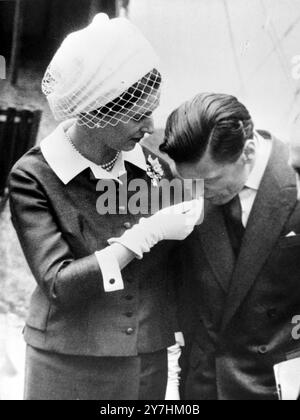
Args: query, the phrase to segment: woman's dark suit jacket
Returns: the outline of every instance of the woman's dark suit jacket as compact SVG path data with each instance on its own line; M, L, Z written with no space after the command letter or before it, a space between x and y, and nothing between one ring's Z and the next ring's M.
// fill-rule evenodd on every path
M101 271L94 253L105 248L109 238L120 236L131 226L138 222L141 215L121 214L101 216L97 213L96 203L101 193L96 191L97 180L94 179L89 169L81 173L68 184L64 185L50 167L44 158L40 148L36 146L15 165L10 178L10 196L12 219L27 260L38 285L32 297L29 314L25 330L25 339L28 344L39 349L70 355L99 356L130 356L162 350L174 344L174 334L176 326L172 279L172 271L168 269L174 242L163 242L158 245L140 261L136 260L123 270L124 290L111 293L105 293ZM143 170L127 162L128 180L139 178L145 179L150 186L151 180ZM171 176L168 166L160 161L167 177ZM157 156L144 149L145 158ZM128 192L128 201L134 193Z

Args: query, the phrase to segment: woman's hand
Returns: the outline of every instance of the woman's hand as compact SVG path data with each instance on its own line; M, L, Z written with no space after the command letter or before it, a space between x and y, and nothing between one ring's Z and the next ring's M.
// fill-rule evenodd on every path
M191 234L197 224L202 222L202 216L204 207L203 200L192 200L194 201L184 202L174 206L163 209L148 219L142 219L140 223L158 234L156 235L162 239L159 240L183 240Z
M180 203L177 205L163 209L150 218L142 218L138 224L128 231L121 238L114 238L109 240L110 245L117 243L121 244L134 253L137 257L141 259L144 253L149 252L153 246L163 240L183 240L191 234L195 226L203 221L204 199Z

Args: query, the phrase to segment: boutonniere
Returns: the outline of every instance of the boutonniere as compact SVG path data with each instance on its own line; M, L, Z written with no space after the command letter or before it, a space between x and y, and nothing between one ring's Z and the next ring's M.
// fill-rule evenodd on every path
M158 187L159 182L160 182L164 175L164 171L160 163L158 158L154 159L149 155L148 159L147 170L147 175L151 178L153 187Z

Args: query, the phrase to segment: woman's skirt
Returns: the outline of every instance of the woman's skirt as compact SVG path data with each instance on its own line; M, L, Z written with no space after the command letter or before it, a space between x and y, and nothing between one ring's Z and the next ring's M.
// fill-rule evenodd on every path
M150 354L141 355L136 357L90 357L72 356L50 353L28 346L26 356L25 392L24 400L94 400L98 401L105 400L164 400L166 391L168 370L167 352L166 350Z

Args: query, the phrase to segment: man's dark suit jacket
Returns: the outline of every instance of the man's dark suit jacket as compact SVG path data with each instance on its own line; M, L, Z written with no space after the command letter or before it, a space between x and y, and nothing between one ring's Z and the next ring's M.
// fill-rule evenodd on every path
M94 253L106 247L108 238L120 236L140 219L141 215L125 214L117 209L118 214L101 216L97 213L96 204L101 192L96 191L97 180L92 179L90 169L83 172L66 185L63 184L46 162L38 146L21 159L11 172L10 183L12 219L26 257L38 285L33 295L25 332L26 342L32 346L43 350L70 355L113 357L133 356L162 350L174 344L174 334L176 330L175 309L171 271L167 266L174 243L165 241L159 244L140 261L136 260L123 270L124 290L111 293L105 293L100 269ZM149 189L142 192L143 198L149 199L148 193L152 182L143 170L127 162L128 182L134 179L143 179L147 181ZM161 160L166 177L171 176L168 166ZM154 154L144 149L146 159ZM128 192L129 201L134 192Z
M284 144L263 132L264 137L273 142L273 151L253 208L247 227L239 257L236 262L225 226L221 208L207 204L204 224L196 229L184 244L181 257L184 264L181 319L187 342L185 356L182 361L185 368L184 395L186 399L207 400L271 400L277 398L273 367L277 363L300 355L300 341L295 341L292 337L292 320L295 315L300 315L300 205L297 201L295 174L288 165L288 150ZM297 236L287 237L291 232L296 232Z

